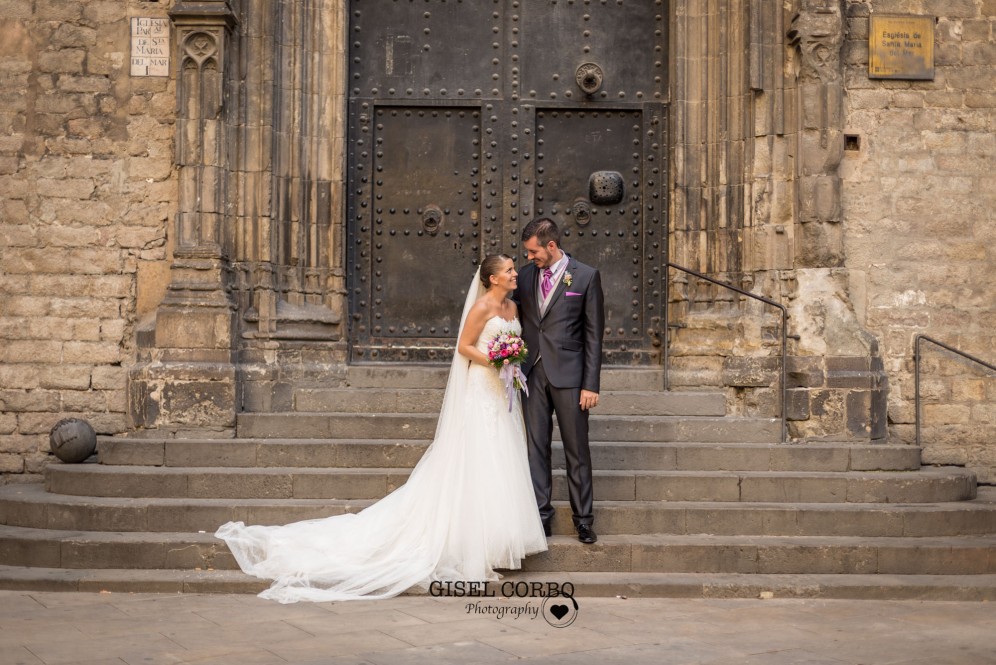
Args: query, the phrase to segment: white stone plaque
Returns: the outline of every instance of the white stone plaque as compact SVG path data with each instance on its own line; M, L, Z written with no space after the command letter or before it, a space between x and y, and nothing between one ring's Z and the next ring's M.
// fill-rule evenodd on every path
M170 70L170 27L168 18L153 18L131 17L131 76L169 76Z

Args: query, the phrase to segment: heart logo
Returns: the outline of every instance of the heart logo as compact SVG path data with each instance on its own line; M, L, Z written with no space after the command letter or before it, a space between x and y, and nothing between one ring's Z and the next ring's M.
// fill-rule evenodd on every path
M560 620L570 611L567 605L558 604L550 607L550 613Z

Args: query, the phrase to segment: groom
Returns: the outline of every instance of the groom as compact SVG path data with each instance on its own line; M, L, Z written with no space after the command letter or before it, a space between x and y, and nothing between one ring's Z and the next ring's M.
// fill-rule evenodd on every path
M530 468L534 489L546 535L550 536L554 510L551 503L552 481L551 454L552 414L556 413L566 457L569 494L575 528L582 543L593 543L598 539L593 529L592 471L588 435L588 411L599 403L599 380L604 322L603 295L598 271L570 257L560 248L560 230L549 218L538 218L527 224L522 233L523 246L531 263L521 268L513 298L518 303L524 339L530 352L522 370L527 375L529 393L524 402Z

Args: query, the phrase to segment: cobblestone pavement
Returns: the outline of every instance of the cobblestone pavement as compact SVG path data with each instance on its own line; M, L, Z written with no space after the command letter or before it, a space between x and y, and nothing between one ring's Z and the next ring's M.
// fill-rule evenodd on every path
M926 601L752 600L581 598L576 610L567 602L558 607L540 598L464 598L404 597L386 601L282 605L251 596L231 595L18 592L0 592L0 664L155 665L162 663L196 663L205 665L332 664L495 663L522 661L545 664L600 665L607 663L646 664L883 665L970 665L996 663L996 613L990 603Z

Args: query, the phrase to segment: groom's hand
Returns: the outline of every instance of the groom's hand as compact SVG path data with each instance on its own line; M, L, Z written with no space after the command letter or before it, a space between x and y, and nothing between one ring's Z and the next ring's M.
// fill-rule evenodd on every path
M587 410L598 405L599 397L598 393L582 389L580 395L580 402L579 402L581 410Z

